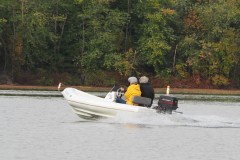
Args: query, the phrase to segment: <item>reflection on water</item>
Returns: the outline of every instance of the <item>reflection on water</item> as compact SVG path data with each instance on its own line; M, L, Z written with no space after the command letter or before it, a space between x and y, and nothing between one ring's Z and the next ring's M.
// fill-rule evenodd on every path
M0 95L5 96L32 96L47 97L51 97L49 96L56 97L62 97L62 95L60 91L43 91L27 90L0 90Z

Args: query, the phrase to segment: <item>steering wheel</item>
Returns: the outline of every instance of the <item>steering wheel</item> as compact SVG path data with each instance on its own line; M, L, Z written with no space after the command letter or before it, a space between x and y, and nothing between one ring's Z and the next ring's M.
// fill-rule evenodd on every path
M116 94L118 98L121 98L124 94L124 93L122 89L123 88L119 88L118 90L117 88Z

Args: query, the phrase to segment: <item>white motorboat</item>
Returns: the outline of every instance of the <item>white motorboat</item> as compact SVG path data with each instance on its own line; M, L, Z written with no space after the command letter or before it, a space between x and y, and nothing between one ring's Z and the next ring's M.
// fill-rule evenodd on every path
M153 113L159 112L159 109L148 108L146 107L140 106L136 106L125 104L117 103L115 102L116 98L116 96L120 94L118 91L112 89L106 96L107 97L103 98L93 95L90 94L74 88L65 88L62 92L62 93L64 97L72 108L73 110L79 117L87 119L98 118L104 118L115 117L118 113L122 112L131 113L155 112ZM145 104L145 103L141 101L145 101L144 97L139 97L135 100L143 105ZM170 103L170 100L167 100L167 103ZM175 102L175 105L177 105L177 102Z

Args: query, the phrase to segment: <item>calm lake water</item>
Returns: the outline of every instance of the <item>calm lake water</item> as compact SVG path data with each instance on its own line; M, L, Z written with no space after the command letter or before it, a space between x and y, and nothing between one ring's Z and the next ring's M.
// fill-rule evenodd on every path
M0 97L0 160L89 160L149 160L153 159L170 160L240 160L240 154L239 150L240 144L240 102L195 101L179 100L179 110L185 114L163 115L140 115L136 116L120 115L112 119L106 119L94 121L88 121L80 118L72 112L71 108L62 97L22 96L1 96ZM41 94L47 95L46 91Z

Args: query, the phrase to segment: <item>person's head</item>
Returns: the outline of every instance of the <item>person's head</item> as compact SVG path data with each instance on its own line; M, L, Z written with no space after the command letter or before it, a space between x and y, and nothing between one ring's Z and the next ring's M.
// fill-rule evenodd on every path
M138 82L137 78L135 77L129 77L128 80L129 83L132 84L137 84Z
M142 83L148 83L149 79L149 78L145 76L141 76L143 77L140 77L139 82Z

